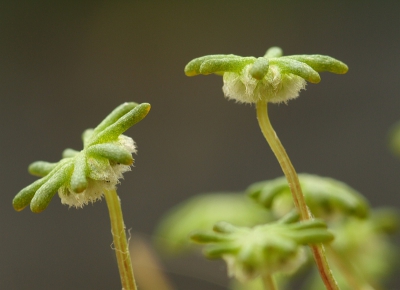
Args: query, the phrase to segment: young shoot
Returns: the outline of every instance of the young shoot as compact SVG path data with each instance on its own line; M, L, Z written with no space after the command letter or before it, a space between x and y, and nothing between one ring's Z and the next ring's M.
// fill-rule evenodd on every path
M128 290L137 290L133 274L119 197L116 192L116 186L123 173L130 170L130 167L133 163L132 153L136 153L134 141L129 137L122 135L129 128L143 119L149 113L150 105L146 103L138 104L132 102L122 104L115 109L94 129L87 129L82 136L84 147L80 152L72 149L66 149L63 153L63 157L58 163L52 163L41 161L32 163L29 167L29 173L42 177L23 189L14 197L13 204L15 210L20 211L30 204L32 212L38 213L46 209L54 195L58 192L62 203L77 208L105 197L109 211L116 255L123 289Z
M228 99L233 99L241 103L251 103L256 104L257 118L262 132L279 162L286 177L292 193L293 200L302 220L311 220L312 216L308 208L302 192L297 174L285 150L270 123L267 110L268 102L275 103L286 102L297 97L300 90L305 88L306 81L316 83L320 82L319 72L326 71L342 75L348 71L347 65L340 61L328 56L320 55L302 55L282 56L282 50L277 47L271 47L263 57L243 57L235 55L210 55L197 58L189 62L184 69L187 76L215 74L223 76L223 92ZM332 275L324 253L324 247L320 244L311 246L322 280L328 290L339 289Z

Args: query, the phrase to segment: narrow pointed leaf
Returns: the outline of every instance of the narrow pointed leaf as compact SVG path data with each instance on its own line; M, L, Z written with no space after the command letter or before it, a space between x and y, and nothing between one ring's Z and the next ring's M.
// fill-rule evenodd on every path
M142 120L148 113L150 109L151 105L147 103L143 103L138 105L133 109L118 119L118 120L95 136L88 142L87 146L94 144L115 141L118 137L132 126Z
M46 209L54 195L56 194L58 189L64 184L65 184L70 176L71 172L73 168L73 162L69 162L54 173L49 180L45 183L37 190L35 195L32 199L30 205L31 211L35 213L39 213Z
M80 193L87 189L88 183L88 181L86 177L87 176L88 168L86 160L86 155L84 154L79 154L79 155L75 157L74 167L70 182L70 185L73 192Z
M231 58L213 59L207 60L201 64L200 69L200 74L206 75L218 72L240 72L243 68L245 65L253 63L256 59L253 57L241 57L239 58Z
M307 230L304 230L296 232L293 232L293 234L287 236L296 241L297 243L302 244L309 244L322 243L331 242L334 238L334 234L328 230L324 229L311 229Z
M24 209L27 205L28 206L34 196L36 192L48 179L48 177L47 176L37 180L28 186L24 188L14 197L13 202L13 206L16 211L20 211Z
M336 59L329 56L323 55L292 55L290 56L285 56L284 58L294 59L298 61L306 63L308 65L318 72L322 72L326 71L337 74L343 74L347 73L348 69L348 66L342 62Z
M236 58L240 58L240 56L235 55L231 54L229 55L223 54L219 54L217 55L209 55L197 58L196 58L191 61L186 65L184 70L186 75L189 76L195 76L200 74L200 68L202 64L206 61L214 59L214 60L221 59L225 59L229 58L231 59Z
M131 165L133 162L133 158L130 152L124 149L117 145L110 143L105 143L103 144L98 144L90 146L87 150L87 153L91 155L95 155L103 157L108 159L116 163L118 163L126 165Z
M211 232L207 232L202 231L198 232L195 232L190 235L190 239L195 242L200 243L209 243L226 241L227 239L217 233Z
M62 153L62 157L65 158L71 158L75 156L79 153L79 151L69 148L65 149Z
M43 177L50 173L57 165L59 163L53 163L42 161L36 161L29 165L28 170L30 174L37 176Z
M57 171L59 169L68 161L66 160L61 160L51 172L44 177L38 180L37 180L28 186L24 188L14 197L13 202L13 206L16 211L19 211L23 210L26 206L28 206L38 189L52 177Z
M274 64L275 65L279 66L279 67L283 72L287 73L291 73L299 76L308 81L312 83L318 83L322 80L321 79L318 73L311 67L305 63L296 60L283 57L279 57L281 58L274 58L270 59L270 65Z
M120 105L111 112L93 131L93 134L97 134L106 128L114 123L120 118L136 107L139 104L132 102L127 102Z

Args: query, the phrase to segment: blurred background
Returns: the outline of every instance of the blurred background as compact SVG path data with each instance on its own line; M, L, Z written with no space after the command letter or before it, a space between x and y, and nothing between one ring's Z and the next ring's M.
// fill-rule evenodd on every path
M297 171L332 177L347 183L365 195L373 206L399 206L400 160L392 156L387 148L387 136L390 126L400 119L400 1L60 1L27 1L2 1L0 12L0 131L0 178L2 189L0 197L0 289L121 289L114 254L110 247L112 241L106 203L99 202L78 210L62 206L57 195L43 214L32 214L28 208L18 214L12 209L11 200L18 191L37 179L27 173L27 165L36 160L58 161L64 148L82 149L80 135L84 129L95 126L115 107L125 101L148 102L153 106L149 115L126 133L137 142L138 152L133 170L127 174L119 189L127 228L149 239L162 214L172 206L197 193L222 190L241 191L253 182L282 176L280 168L262 136L256 120L254 107L226 101L223 96L221 76L187 78L183 72L184 65L193 58L208 54L235 54L247 56L262 56L270 46L281 46L285 54L326 54L343 61L351 68L346 75L321 74L322 81L319 85L309 84L298 100L269 107L271 120ZM180 266L172 266L170 276L177 289L227 289L211 283L225 284L226 271L222 263L204 261L199 258L197 262L184 261ZM389 285L389 289L400 289L400 279L397 275Z

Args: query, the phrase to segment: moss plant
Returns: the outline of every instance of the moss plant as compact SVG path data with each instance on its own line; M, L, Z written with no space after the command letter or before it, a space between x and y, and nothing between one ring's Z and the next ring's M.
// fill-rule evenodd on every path
M30 204L32 212L38 213L46 209L54 195L58 192L62 203L78 208L105 197L109 212L115 249L122 286L126 290L137 290L133 274L119 197L116 191L116 186L123 173L130 170L130 167L133 163L132 153L136 152L134 141L129 137L122 135L129 128L143 119L149 113L150 105L146 103L139 104L133 103L123 103L115 109L94 129L87 129L82 136L84 147L80 152L72 149L66 149L63 153L63 157L58 163L52 163L41 161L32 163L29 167L29 173L42 177L23 189L14 197L13 204L15 210L20 211Z
M282 49L275 47L269 49L263 57L244 57L233 55L210 55L194 59L186 65L185 72L187 76L194 76L200 74L208 75L212 73L223 76L223 91L226 97L241 103L252 103L256 105L257 117L262 132L279 162L290 186L294 203L300 214L301 220L312 220L313 218L308 208L302 192L297 174L284 148L272 127L267 112L267 104L285 102L298 96L300 90L305 88L306 81L317 84L320 80L319 72L326 71L339 74L347 73L348 68L344 63L328 56L318 55L304 55L282 56ZM321 244L311 246L311 248L322 279L327 289L338 289L337 283L333 277L326 259L324 249Z

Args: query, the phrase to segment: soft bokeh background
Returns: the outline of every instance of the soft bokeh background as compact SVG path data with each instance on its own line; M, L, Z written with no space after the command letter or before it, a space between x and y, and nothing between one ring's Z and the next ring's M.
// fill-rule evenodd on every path
M19 213L12 209L11 200L20 189L36 179L27 173L28 164L37 160L57 161L64 147L81 148L80 134L84 129L94 126L116 106L125 101L150 102L153 108L147 118L127 132L137 142L139 151L133 171L125 175L125 180L119 188L127 227L149 236L163 213L173 205L197 193L219 190L242 190L255 181L274 178L281 175L280 169L261 134L256 121L254 107L226 101L222 96L222 79L216 76L188 78L183 73L184 65L193 58L207 54L226 53L261 56L269 46L282 46L285 54L324 54L333 56L347 63L351 69L347 75L322 74L322 82L318 85L309 84L299 99L284 105L270 105L270 118L297 170L336 178L349 184L367 196L373 206L399 206L400 161L391 156L386 144L388 128L400 118L400 1L62 1L1 1L0 18L0 131L0 179L2 188L0 218L0 289L119 289L120 285L113 252L110 248L111 236L105 202L100 202L81 210L67 209L56 196L47 210L40 214L33 214L27 209ZM185 276L173 274L177 289L225 289L186 277L195 274L190 262L185 262ZM216 264L205 262L200 270L202 277ZM400 289L400 280L398 276L392 280L389 289ZM212 274L217 277L226 275L221 263Z

